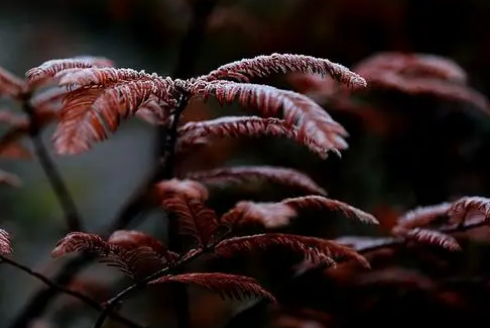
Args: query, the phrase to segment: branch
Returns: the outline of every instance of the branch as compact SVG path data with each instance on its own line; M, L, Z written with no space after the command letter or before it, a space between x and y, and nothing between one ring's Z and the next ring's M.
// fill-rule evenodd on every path
M210 250L209 249L200 249L189 256L184 258L173 266L169 266L158 271L136 282L132 285L128 287L106 302L106 306L104 310L100 315L94 327L95 328L101 328L109 315L114 309L123 299L127 298L133 294L138 290L143 288L150 282L162 276L169 274L174 271L180 268L191 261L199 257ZM209 248L211 249L218 243L215 243Z
M76 205L61 175L49 154L41 138L41 132L37 122L36 114L34 108L30 105L29 100L31 97L31 93L27 93L21 96L23 111L29 116L29 134L34 146L36 154L39 159L40 163L63 210L68 230L70 231L81 231L83 230L81 217L78 212Z
M78 299L95 310L102 312L104 309L98 302L87 296L83 294L69 289L57 284L45 276L39 273L34 271L27 267L7 257L0 255L0 261L6 263L18 269L39 280L51 288L57 290L58 292L66 294ZM111 313L111 318L123 324L128 327L137 328L143 328L143 327L121 316L116 313Z

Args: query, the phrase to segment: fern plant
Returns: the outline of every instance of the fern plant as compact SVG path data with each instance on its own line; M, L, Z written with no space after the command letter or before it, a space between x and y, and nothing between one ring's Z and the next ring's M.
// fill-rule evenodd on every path
M52 60L27 71L25 80L16 77L4 70L0 70L0 93L20 102L29 120L4 112L5 120L12 128L0 140L0 154L31 154L19 141L25 135L30 135L35 143L37 155L48 164L50 160L38 137L41 129L52 123L58 124L52 140L57 154L74 155L89 150L95 143L104 141L117 130L123 120L136 116L150 123L164 126L168 132L158 178L142 194L145 204L159 207L166 211L177 228L170 231L183 247L173 249L154 237L135 230L117 229L108 234L86 232L62 181L54 170L55 185L66 209L70 233L61 239L52 252L54 258L74 252L96 256L104 263L117 268L132 279L133 283L102 305L84 295L66 289L10 259L11 241L7 232L0 230L0 257L6 262L83 301L101 313L94 327L100 328L109 316L131 327L141 327L114 312L115 307L144 287L156 284L192 284L234 299L252 298L275 301L275 297L253 278L224 272L182 272L186 264L210 256L228 258L258 250L286 250L306 259L306 270L316 267L334 267L341 261L352 261L368 269L370 264L362 254L376 248L409 241L439 245L452 251L459 250L458 242L449 234L489 223L489 201L484 198L464 198L455 202L408 213L393 229L393 239L360 244L358 239L334 240L278 232L273 230L286 226L306 209L341 212L345 216L370 224L379 223L374 216L339 200L328 198L325 190L307 176L295 170L282 167L264 166L232 167L190 172L175 177L173 170L175 154L191 156L193 148L210 144L216 138L234 138L272 136L290 139L324 159L332 152L337 154L348 147L346 130L309 97L298 93L252 82L253 78L262 78L275 73L314 73L333 78L339 85L354 89L364 88L368 85L362 77L343 66L324 59L301 55L285 54L272 54L226 64L205 75L188 79L174 79L127 68L115 68L110 59L89 56ZM256 202L243 200L220 216L208 204L209 186L239 184L251 180L261 180L301 191L305 195L274 202ZM227 116L215 119L180 124L181 115L192 98L208 99L213 96L222 106L236 101L255 116ZM433 219L445 215L455 227L445 228L427 228ZM475 224L467 221L468 213L476 211L485 216ZM264 230L261 234L243 235L243 227L254 226Z

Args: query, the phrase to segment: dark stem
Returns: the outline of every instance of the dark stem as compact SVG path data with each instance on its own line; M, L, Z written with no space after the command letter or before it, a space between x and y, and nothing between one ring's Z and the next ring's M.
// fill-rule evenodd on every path
M31 95L28 93L22 97L22 105L23 111L29 116L29 134L34 146L36 154L40 162L42 168L51 185L52 188L64 213L67 227L70 232L83 230L81 217L78 212L76 205L62 177L44 144L42 141L41 136L40 129L34 108L30 105L29 100Z
M205 250L201 250L182 260L177 263L171 267L167 267L152 274L136 282L132 285L128 287L106 302L106 306L104 310L100 315L94 327L95 328L101 328L109 315L120 302L134 294L138 290L144 288L149 282L169 273L174 272L179 269L186 264L204 254Z
M83 294L69 289L57 284L45 276L39 273L34 271L27 267L7 257L0 255L0 263L5 263L10 265L18 269L39 280L51 288L56 290L60 293L66 294L76 298L92 308L98 311L102 312L104 309L98 302L91 298ZM123 324L128 327L137 328L143 328L143 327L121 316L116 313L111 313L111 318Z

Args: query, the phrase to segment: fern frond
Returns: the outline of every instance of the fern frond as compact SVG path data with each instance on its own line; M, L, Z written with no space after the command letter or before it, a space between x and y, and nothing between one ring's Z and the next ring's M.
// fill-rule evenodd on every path
M172 179L163 181L156 184L153 189L153 193L155 198L160 201L166 198L177 196L184 196L193 199L197 199L203 201L207 200L209 196L208 191L204 185L196 181L188 179L178 179L174 178Z
M461 249L458 243L455 238L447 234L442 233L438 231L420 228L416 228L409 230L402 235L403 238L417 242L438 246L446 249L452 251L456 251Z
M172 282L195 285L209 290L220 295L221 297L235 299L240 301L247 299L264 298L275 302L275 297L266 290L253 278L234 274L216 273L188 273L184 274L164 276L153 281L149 284L166 283L170 283Z
M356 217L361 221L367 223L374 224L378 224L378 220L372 215L348 204L337 200L331 199L325 197L314 195L306 196L286 199L281 202L284 204L290 206L297 210L299 209L310 208L326 209L338 211L342 212L346 217Z
M365 77L375 75L375 71L384 70L393 71L408 77L431 78L464 84L467 82L467 75L463 68L451 59L440 56L422 53L410 53L384 52L380 52L361 61L352 68L355 72Z
M141 247L147 247L153 251L157 255L159 259L165 259L168 263L172 263L179 255L170 251L169 251L161 241L152 236L147 234L140 231L132 230L118 230L111 234L111 235L107 241L107 243L128 249L136 248Z
M114 267L133 279L145 276L161 269L165 266L168 261L167 258L173 258L174 254L169 252L164 255L156 251L153 243L148 244L148 239L143 239L135 236L141 236L127 231L116 231L107 242L99 236L94 234L75 232L69 234L59 241L52 253L52 257L58 257L73 252L85 252L99 257L99 261L111 267ZM139 244L135 241L143 241L147 244Z
M0 96L5 95L12 97L18 97L22 93L27 90L27 86L25 82L21 79L15 76L15 75L0 67Z
M154 74L149 74L128 69L100 68L90 68L60 73L60 84L75 89L66 93L59 124L54 136L55 148L60 154L75 154L88 150L92 143L107 140L107 132L115 132L122 121L136 114L139 108L143 107L154 110L158 109L162 112L155 115L166 117L171 108L176 105L177 101L175 97L175 82L169 78L162 78ZM163 107L148 106L152 101L158 101Z
M221 224L231 230L243 225L256 224L271 229L283 227L288 225L292 218L296 217L298 214L293 208L282 203L256 203L248 201L240 201L231 210L227 212L221 217L220 222Z
M331 76L336 80L351 87L366 87L366 82L362 77L352 72L347 68L341 65L325 59L317 58L310 56L290 54L279 54L275 53L270 55L263 55L248 59L244 59L224 65L211 72L207 75L200 78L200 79L208 81L223 79L234 79L243 82L247 82L254 77L265 77L274 73L291 73L295 72L316 73L326 76Z
M428 95L447 100L470 104L475 107L489 114L490 108L489 100L482 94L464 85L456 84L443 81L419 78L404 78L390 72L379 73L369 79L368 79L373 88L387 89L396 90L403 93L411 95Z
M407 212L403 216L399 218L397 224L393 227L392 232L395 234L399 234L414 228L426 227L441 217L446 216L448 212L452 205L451 203L447 202L443 203L429 206L419 207Z
M26 76L29 86L33 87L42 85L50 80L58 73L64 70L79 68L102 67L115 65L112 61L103 57L81 56L71 58L50 60L45 62L39 66L31 69L26 72Z
M206 247L209 243L218 226L217 216L215 212L209 208L207 208L201 199L191 198L184 194L163 198L161 202L162 207L167 211L174 214L177 218L178 222L178 229L180 234L182 235L191 237L200 247Z
M325 257L335 260L353 260L359 263L365 267L369 267L367 260L353 249L347 246L342 245L332 241L314 237L274 233L260 234L256 235L230 238L222 241L215 246L215 253L224 257L232 257L236 255L258 250L266 250L272 247L277 247L286 249L313 261L322 263L325 262Z
M270 182L279 186L283 186L302 191L309 194L315 194L326 195L326 191L315 183L310 177L296 170L287 168L270 166L236 166L238 167L220 168L211 170L190 172L185 175L185 178L198 181L203 184L211 186L224 187L231 185L249 182L262 181Z
M80 232L71 232L59 241L51 253L52 257L56 258L68 254L68 253L84 251L102 256L106 256L115 250L110 246L112 245L108 245L106 241L99 236L95 234L86 233Z
M474 196L467 196L459 199L452 204L448 211L448 215L450 219L450 222L459 224L463 223L471 216L483 216L483 218L486 222L490 222L490 200L489 198Z
M211 137L231 138L246 137L262 137L267 136L284 137L304 146L322 158L326 158L328 151L333 149L326 146L312 136L297 129L283 120L275 118L262 118L254 116L250 117L239 117L229 116L216 119L198 122L188 122L178 130L180 137L177 146L177 150L183 152L195 145L204 144L209 142Z
M249 224L259 224L267 228L277 228L285 226L289 224L292 218L297 216L299 210L308 208L311 209L324 209L340 211L347 217L355 217L366 223L377 224L377 219L372 215L354 207L348 204L321 196L312 195L286 199L280 202L275 203L242 201L237 203L235 207L223 215L221 219L221 224L232 229L237 226Z
M12 249L11 238L7 231L0 229L0 255L5 256L5 255L9 255L12 253Z
M334 121L330 115L311 99L306 96L290 91L278 89L270 86L245 83L237 83L226 81L217 81L217 82L205 84L202 88L196 88L193 92L197 93L207 100L210 95L214 95L222 106L225 103L232 103L236 98L241 106L248 109L252 108L263 117L277 117L282 111L282 116L287 123L297 126L300 132L314 136L320 142L327 147L334 149L345 149L348 147L344 138L348 135L346 131L338 122Z
M0 184L6 184L12 187L19 187L22 183L22 182L18 176L14 174L4 171L0 169Z

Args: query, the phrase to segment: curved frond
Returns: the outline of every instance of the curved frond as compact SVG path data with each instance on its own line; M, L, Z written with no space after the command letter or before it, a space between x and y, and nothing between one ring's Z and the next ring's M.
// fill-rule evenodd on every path
M206 247L209 243L218 226L217 216L215 212L209 208L207 208L201 199L191 198L185 195L176 195L161 199L161 204L165 210L175 215L178 221L179 233L182 235L191 237L196 242L198 246Z
M111 236L111 241L106 241L98 235L79 232L74 232L69 234L59 241L52 253L52 257L58 257L73 252L85 252L99 257L99 261L111 267L115 267L123 273L132 278L140 278L159 270L166 266L167 258L173 256L171 252L165 255L159 253L154 250L154 245L132 243L130 236L136 236L126 231L121 232L117 231ZM135 242L135 237L131 239Z
M10 235L5 230L1 229L0 230L0 255L4 256L6 255L10 255L12 252L12 248Z
M168 250L162 242L154 237L150 235L144 233L140 231L132 230L118 230L111 234L111 235L107 241L107 243L121 247L129 249L141 247L147 247L152 250L159 259L165 259L169 263L173 262L178 256L178 255Z
M163 199L168 198L175 196L185 196L189 198L196 199L203 201L207 200L209 195L208 191L204 185L196 181L188 179L175 179L166 180L158 183L154 186L153 191L154 196L158 202L162 201Z
M405 76L428 78L432 78L465 84L467 81L467 75L463 68L454 61L445 57L422 53L408 53L386 52L380 52L361 61L353 68L354 71L363 76L367 75L372 76L376 70L389 70Z
M334 149L346 149L348 146L344 138L349 135L344 128L330 116L327 112L311 99L298 93L291 91L278 89L271 86L246 83L237 83L226 81L211 82L195 88L193 92L202 96L204 100L208 99L210 95L214 95L222 106L225 103L232 103L236 98L240 105L247 109L253 109L263 117L277 117L281 113L284 120L289 124L297 126L300 132L311 135L326 147Z
M452 204L448 211L448 215L452 223L456 223L460 224L465 222L470 216L483 216L483 219L488 222L490 221L490 200L489 198L474 196L467 196L459 199Z
M354 217L365 223L378 224L378 220L374 216L370 214L341 201L327 198L320 196L312 195L310 196L306 196L286 199L281 202L284 204L290 206L296 209L313 208L324 209L322 208L341 212L347 217Z
M103 57L81 56L72 58L48 60L39 66L31 69L26 72L27 83L32 87L41 85L50 80L58 73L64 70L78 68L103 67L108 66L112 66L115 64L110 60Z
M447 234L442 233L438 231L420 228L415 228L408 231L401 236L406 239L421 243L429 244L441 247L451 251L456 251L461 249L458 243L455 238Z
M265 77L274 73L291 73L295 72L314 73L332 77L336 80L351 87L365 87L366 83L364 79L344 66L330 61L326 59L317 58L310 56L291 54L279 54L275 53L270 55L263 55L248 59L244 59L227 64L220 67L200 79L208 81L223 79L234 79L243 82L247 82L254 77Z
M367 260L353 249L347 246L342 245L332 241L314 237L274 233L262 234L232 238L221 241L215 248L215 253L224 257L232 257L238 254L241 254L256 250L266 250L272 247L277 247L289 250L315 262L325 263L325 257L335 260L353 260L368 268L369 266ZM331 264L329 259L327 264Z
M374 216L350 205L339 201L320 196L310 195L312 196L306 196L286 199L280 202L256 202L244 201L238 202L236 206L221 217L221 224L232 229L237 226L249 224L259 224L267 228L279 228L288 225L292 219L298 215L299 210L308 208L313 209L324 209L340 211L347 217L355 217L366 223L377 224L378 222Z
M195 285L209 290L220 295L220 296L238 300L252 299L257 298L265 298L271 301L275 301L274 296L267 291L253 278L234 274L216 273L189 273L185 274L164 276L153 281L149 284L168 283L172 282Z
M397 224L393 228L393 233L399 234L414 228L427 227L435 221L440 218L447 215L449 209L451 208L452 204L448 202L443 203L429 206L419 207L407 212L403 216L399 218Z
M70 91L66 93L62 110L60 116L60 122L54 136L55 148L60 154L75 154L88 150L93 142L99 142L107 139L107 132L115 132L122 121L136 114L139 108L143 107L147 110L158 110L162 111L154 115L165 117L167 112L176 105L174 81L169 78L163 78L153 74L148 74L143 71L138 72L130 69L99 68L78 69L60 73L60 84L68 87ZM153 101L157 101L162 107L154 107Z
M195 180L210 186L225 187L231 185L240 184L248 182L265 181L281 186L288 187L292 189L300 190L306 193L326 195L326 191L315 183L310 177L296 170L287 168L270 166L237 166L235 167L219 168L211 170L190 172L184 176L188 179Z
M226 117L198 122L189 122L180 128L178 132L180 136L177 146L177 150L181 152L188 151L192 146L209 143L211 137L229 138L248 137L263 137L268 136L283 137L296 142L301 145L305 146L311 151L323 158L327 157L328 151L333 149L326 146L312 136L280 119L275 118L245 117L238 117L228 116Z

